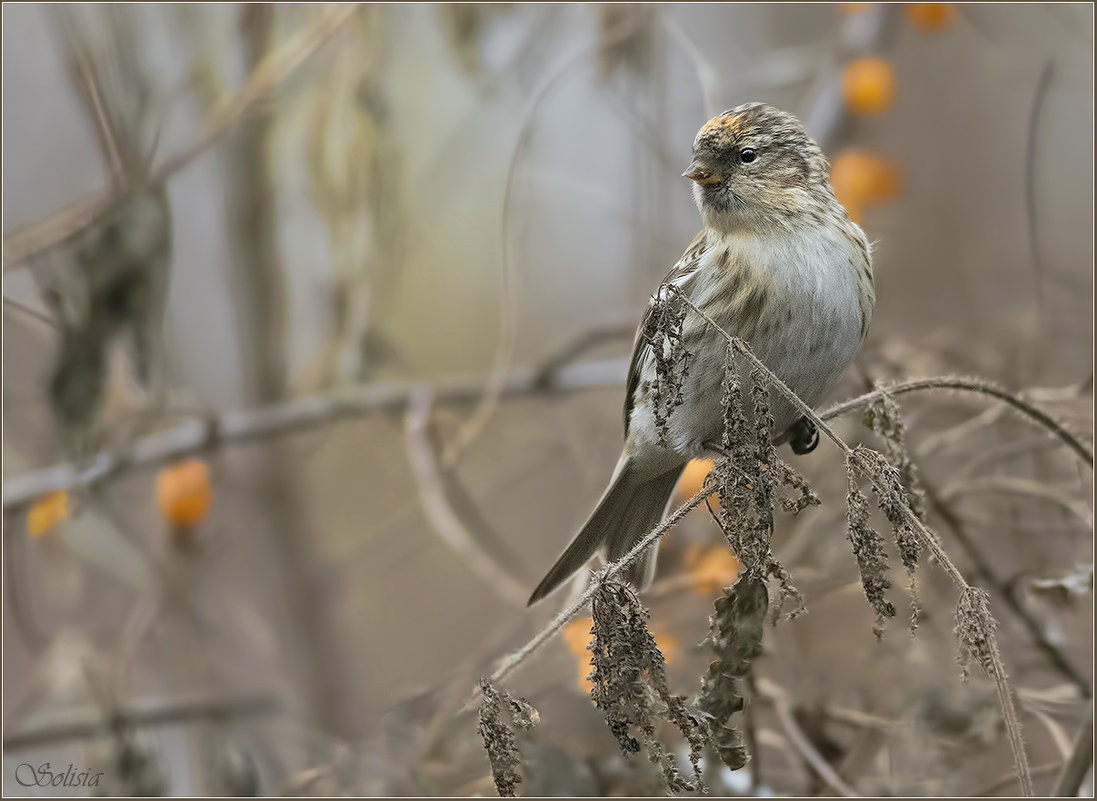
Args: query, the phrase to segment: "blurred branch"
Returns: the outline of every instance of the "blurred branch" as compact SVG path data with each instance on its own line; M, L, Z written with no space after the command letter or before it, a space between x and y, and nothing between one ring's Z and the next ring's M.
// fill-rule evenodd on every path
M249 112L290 76L356 12L357 3L332 7L324 6L311 24L264 59L247 77L233 96L220 105L206 121L195 140L151 170L139 188L150 188L166 181L215 144ZM43 219L19 228L4 237L3 252L4 272L20 268L27 259L59 244L106 215L125 199L125 195L106 190L83 197Z
M538 389L545 389L549 387L555 374L568 364L576 361L578 357L607 342L626 337L630 337L635 333L636 322L633 316L596 324L577 334L558 349L555 354L542 361L533 377L533 386Z
M441 538L482 581L484 585L521 609L525 604L528 590L480 546L474 534L470 531L447 498L445 478L440 470L434 449L427 435L427 424L430 412L432 396L430 386L420 385L410 396L405 425L407 449L422 506L431 525Z
M781 698L774 698L775 711L791 743L820 778L840 794L847 797L859 797L858 793L843 780L817 750L805 734L796 720L788 700Z
M1093 467L1093 452L1082 441L1050 416L1023 398L983 380L949 377L922 379L902 381L833 406L819 413L820 420L830 420L847 413L863 410L884 394L896 396L913 392L931 390L949 390L981 394L1001 400L1014 409L1040 425L1059 439L1078 455L1088 466Z
M1016 773L1009 773L1003 775L991 785L982 788L976 792L970 793L968 797L984 797L993 796L1017 781ZM1061 763L1050 763L1031 768L1030 773L1034 779L1053 774L1061 769Z
M107 100L103 85L100 66L92 57L91 49L86 38L86 28L75 19L74 7L66 5L51 6L52 15L64 43L66 64L70 79L90 121L104 164L110 191L116 195L123 191L127 177L134 165L127 164L120 141L121 131Z
M1091 700L1084 720L1076 739L1070 756L1056 784L1054 795L1058 797L1076 797L1083 781L1093 762L1094 757L1093 744L1093 705Z
M1092 528L1093 522L1088 506L1084 502L1072 500L1067 494L1051 484L1012 476L987 476L981 478L964 480L943 488L940 493L943 500L950 501L968 495L982 493L999 493L1020 495L1047 501L1056 505L1067 511L1077 518L1087 527Z
M852 708L829 705L824 705L820 710L824 716L833 720L862 728L877 730L882 733L893 729L898 725L891 720ZM773 681L765 678L759 678L756 682L759 699L774 704L788 701L788 691Z
M1022 603L1003 578L999 576L980 546L969 534L963 521L923 473L920 479L931 509L944 523L972 563L978 580L993 589L994 593L1018 619L1029 632L1038 648L1045 653L1056 669L1079 689L1084 697L1091 697L1091 684L1073 664L1066 655L1048 636L1043 625Z
M30 573L27 569L25 538L20 536L5 536L3 545L4 557L3 561L4 589L15 630L19 633L28 649L34 653L40 652L49 644L49 638L36 616L27 582ZM16 521L16 515L5 510L4 519L4 533L23 529Z
M120 724L136 726L160 726L199 721L216 721L228 718L250 717L274 713L278 707L276 699L269 694L253 694L240 696L179 698L166 701L158 701L119 708L107 719L98 706L79 708L68 713L60 720L28 727L5 735L3 741L4 749L22 749L68 740L92 737L106 732L113 726Z
M1044 266L1040 254L1036 208L1035 172L1037 151L1036 142L1040 114L1053 72L1053 60L1049 59L1044 65L1040 73L1029 114L1025 158L1024 189L1024 199L1031 259L1036 281L1036 299L1038 325L1037 330L1046 331L1045 312Z
M518 161L533 121L542 103L556 85L587 57L607 47L624 41L639 31L644 21L636 15L629 15L608 30L592 45L584 45L575 53L563 59L532 96L523 114L507 169L502 208L501 232L500 313L500 329L492 365L486 377L480 399L474 412L462 426L442 454L442 464L447 467L455 466L462 453L485 428L505 392L507 376L513 359L518 327L517 302L513 294L514 268L510 256L509 244L514 187Z
M53 318L44 312L37 309L27 304L8 296L4 296L3 299L4 306L19 312L28 317L43 323L51 329L56 329L57 325Z
M420 381L395 381L368 384L327 394L294 399L251 410L228 412L212 418L192 420L167 430L138 440L125 452L102 451L89 459L88 466L82 468L69 463L21 475L3 483L3 507L5 511L21 508L47 491L72 489L93 485L134 469L154 466L183 456L211 450L230 444L240 444L331 424L377 412L403 409ZM570 365L559 369L548 382L537 384L540 368L512 369L504 384L503 395L520 395L542 392L573 391L597 387L618 386L623 382L627 367L624 358ZM454 403L474 401L481 396L483 385L482 375L439 380L433 384L436 401Z

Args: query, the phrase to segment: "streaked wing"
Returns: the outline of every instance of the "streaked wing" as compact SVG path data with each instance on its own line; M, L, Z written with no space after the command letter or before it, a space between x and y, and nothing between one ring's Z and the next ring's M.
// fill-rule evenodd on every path
M626 394L624 412L625 433L627 437L631 412L633 408L634 398L643 369L650 354L650 346L642 340L641 335L645 328L652 312L653 305L649 302L635 334L633 350L626 382ZM683 255L667 274L660 285L678 281L685 278L697 268L707 248L706 230L703 229L692 241Z

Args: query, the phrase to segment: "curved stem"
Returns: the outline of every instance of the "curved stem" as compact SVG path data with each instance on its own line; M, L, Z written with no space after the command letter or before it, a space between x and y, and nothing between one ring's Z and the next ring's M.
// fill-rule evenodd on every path
M1002 401L1058 438L1072 450L1092 469L1094 462L1093 453L1080 439L1046 413L1022 398L988 382L980 380L948 377L917 379L900 382L838 404L820 413L820 419L828 420L863 409L885 394L891 396L936 389L946 389L986 395Z

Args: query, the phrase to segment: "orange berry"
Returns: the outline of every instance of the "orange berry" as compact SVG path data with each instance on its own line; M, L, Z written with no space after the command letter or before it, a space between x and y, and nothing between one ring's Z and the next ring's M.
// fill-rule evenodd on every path
M200 524L205 518L211 505L212 490L208 466L200 459L187 459L162 469L157 476L156 493L157 503L162 517L174 527L187 528Z
M561 632L561 636L570 653L575 657L578 669L577 680L578 687L585 692L589 692L592 686L587 677L592 669L590 662L590 651L586 649L591 637L591 628L594 621L590 618L573 618L563 625Z
M680 504L685 502L701 491L705 480L714 465L713 459L693 459L686 466L676 486L675 493L675 501ZM715 502L715 493L712 498Z
M666 663L670 664L680 651L680 641L666 627L659 623L653 621L650 626L649 630Z
M950 27L954 22L957 12L956 5L952 3L903 3L903 13L909 25L917 30L926 33L940 32Z
M720 546L712 547L693 546L686 554L686 565L694 580L692 588L696 594L709 598L719 593L721 589L733 584L741 566L738 560L727 547Z
M561 629L561 636L572 655L581 656L588 653L587 648L591 635L591 629L593 625L593 619L588 618L574 618L566 622Z
M33 537L39 537L50 531L59 521L68 517L67 500L67 491L59 490L46 493L36 499L27 511L26 524L27 533Z
M847 65L843 75L843 99L848 109L856 114L873 115L881 113L891 105L894 95L894 78L892 68L886 59L875 57L867 57L852 61Z
M848 150L839 155L831 167L831 183L837 198L854 221L859 222L865 207L898 196L901 190L901 170L895 162L864 151Z

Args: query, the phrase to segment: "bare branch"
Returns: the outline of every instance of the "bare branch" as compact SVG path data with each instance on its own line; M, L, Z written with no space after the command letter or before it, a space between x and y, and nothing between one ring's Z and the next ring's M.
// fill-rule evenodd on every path
M219 106L205 123L194 141L153 168L139 187L129 187L129 191L141 191L163 183L215 144L238 122L274 89L292 74L354 14L358 4L352 3L325 9L318 13L313 23L289 40L256 67L233 96ZM22 227L4 237L3 251L4 273L21 267L27 259L59 244L106 215L125 199L127 195L104 190L80 199L41 220Z
M411 396L406 417L405 428L408 455L416 481L420 501L430 523L439 536L487 586L517 608L525 607L527 590L513 575L495 561L478 543L447 499L443 478L426 430L431 404L431 389L426 385L421 385Z
M335 423L378 412L402 409L420 382L395 381L368 384L325 395L310 396L249 410L227 412L204 420L195 419L136 441L127 452L103 451L94 456L82 467L68 463L22 475L6 481L3 486L3 507L5 511L22 508L45 492L78 488L100 483L130 470L154 466L170 460L231 444L240 444ZM512 370L504 385L504 395L518 395L544 391L570 391L621 384L626 370L625 360L608 360L573 365L560 369L548 383L539 378L539 370L527 368ZM473 401L481 396L483 381L480 376L442 379L433 386L437 402L459 403Z
M1076 797L1080 787L1086 775L1093 763L1093 705L1091 700L1085 718L1077 736L1070 756L1056 784L1054 795L1058 797Z
M865 408L883 394L894 396L920 391L945 389L986 395L1002 401L1026 417L1034 421L1058 438L1079 456L1091 469L1094 463L1092 450L1077 437L1047 414L1022 398L981 379L969 379L953 377L908 380L896 383L833 406L818 415L821 420L828 420Z
M252 694L243 696L178 698L165 701L148 701L116 709L110 719L105 718L102 709L97 706L80 707L67 712L59 719L6 734L2 742L5 749L23 749L61 741L91 737L106 732L112 724L121 723L136 726L160 726L192 722L256 716L275 713L278 708L276 698L266 694Z
M847 797L860 797L858 793L843 780L822 756L806 736L796 720L789 702L783 699L775 699L775 711L790 741L819 777L840 794Z

